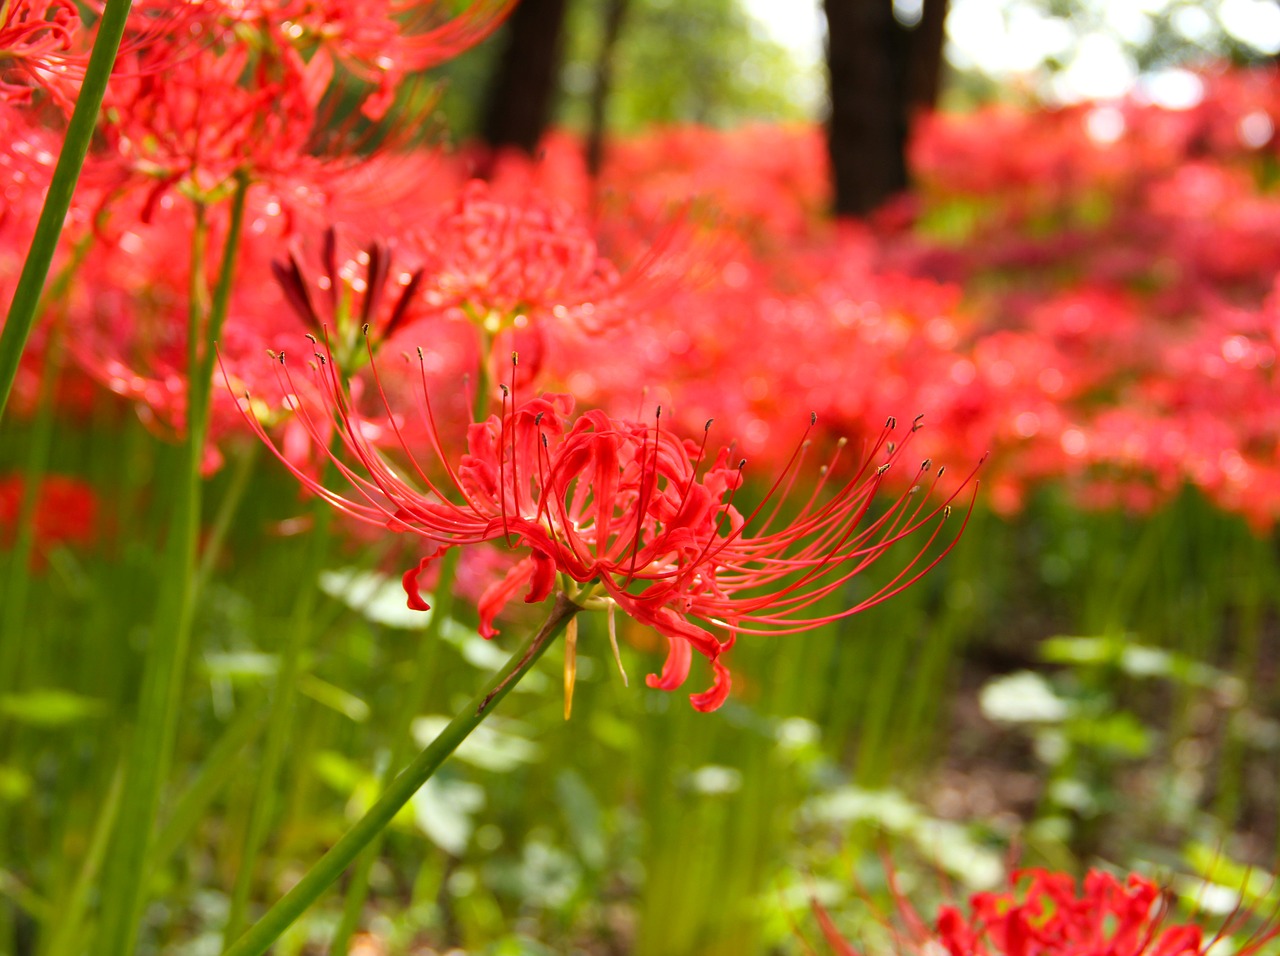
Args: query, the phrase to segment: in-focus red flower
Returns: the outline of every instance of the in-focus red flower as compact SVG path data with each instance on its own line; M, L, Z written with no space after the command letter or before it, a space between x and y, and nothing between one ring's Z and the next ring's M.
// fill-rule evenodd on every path
M422 369L421 413L433 462L422 463L406 439L403 418L392 411L376 378L386 414L379 424L358 415L327 349L313 362L316 384L327 400L322 411L298 403L298 417L323 445L331 418L337 419L349 461L333 455L334 465L357 492L352 498L339 495L277 453L307 488L354 518L427 538L433 550L403 577L411 608L427 609L417 586L417 575L449 547L501 540L528 555L480 599L481 633L492 637L495 614L519 591L531 603L543 601L558 586L583 607L617 608L667 637L669 654L661 673L648 678L648 685L670 691L685 683L695 649L707 659L715 672L711 688L690 698L695 708L710 712L725 702L731 678L721 658L739 635L785 634L811 629L876 605L922 577L954 543L930 557L930 548L967 480L939 502L933 493L943 472L923 461L909 490L880 510L872 508L887 472L899 466L908 440L895 445L893 419L846 477L842 443L809 487L800 477L808 443L803 439L762 501L748 512L734 504L746 463L724 449L708 458L709 421L700 442L687 441L664 429L660 408L651 424L613 418L596 409L574 417L571 397L551 394L523 401L505 387L502 412L470 427L467 452L456 458L442 447ZM848 593L852 580L903 539L917 533L926 540L885 585L833 611L823 600ZM389 462L369 436L393 433L404 462ZM264 441L272 442L253 415L245 418ZM282 362L282 377L296 395L289 368Z
M1013 872L1008 889L971 895L967 912L954 905L941 906L932 929L894 888L901 926L897 932L896 953L934 954L944 952L950 956L1205 956L1222 937L1243 931L1247 913L1238 909L1208 939L1201 925L1170 920L1170 902L1160 885L1139 874L1131 874L1123 881L1106 871L1090 870L1080 886L1071 875L1037 868ZM830 952L843 956L860 956L860 951L841 935L828 913L816 901L812 906ZM1268 920L1233 951L1238 954L1251 954L1280 933L1280 924Z

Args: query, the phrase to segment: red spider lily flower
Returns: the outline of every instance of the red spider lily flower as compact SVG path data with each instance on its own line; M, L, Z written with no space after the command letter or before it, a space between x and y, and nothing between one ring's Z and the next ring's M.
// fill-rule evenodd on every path
M459 312L493 332L548 316L596 330L618 315L612 305L632 304L625 296L629 284L609 260L600 254L594 237L568 204L531 197L522 202L509 202L493 197L486 182L471 181L421 229L415 239L429 279L424 288L425 305L440 313Z
M1091 869L1079 888L1071 875L1038 869L1013 872L1008 889L971 895L967 914L954 905L941 906L932 930L895 887L896 903L903 929L897 932L899 953L933 953L944 951L951 956L1205 956L1223 937L1241 930L1249 914L1237 909L1209 939L1200 924L1171 922L1169 900L1161 886L1140 874L1131 874L1123 881L1109 873ZM813 910L830 951L841 956L860 956L859 951L840 934L829 914L815 900ZM1280 934L1280 924L1268 920L1233 952L1250 955Z
M884 601L922 577L954 543L932 558L926 556L964 483L940 502L933 499L942 468L923 486L931 462L920 464L911 489L877 513L871 508L886 474L900 464L906 442L895 445L892 419L849 477L837 479L841 447L798 507L785 501L795 489L808 444L803 440L761 503L746 514L734 505L745 465L724 448L707 463L708 424L699 443L683 440L663 429L660 409L652 425L614 418L594 409L575 417L569 396L545 395L521 402L505 387L502 412L470 427L467 452L455 460L442 447L419 353L423 384L420 409L435 467L419 463L373 369L388 424L375 424L357 414L327 348L314 362L316 384L327 400L322 420L299 400L298 416L321 445L330 420L337 420L348 457L332 455L335 467L357 492L349 499L330 490L303 470L290 467L307 488L354 518L427 538L434 551L403 576L410 608L427 609L417 586L417 574L449 547L502 540L528 554L480 600L481 632L492 637L495 613L521 589L530 603L543 601L559 583L583 607L616 607L668 638L668 656L661 673L647 678L650 686L671 691L685 682L695 650L707 658L715 675L710 690L690 696L694 708L708 712L721 706L730 691L730 674L721 659L739 634L792 634L843 618ZM925 544L885 586L837 612L816 606L839 593L894 545L919 532ZM372 443L373 432L392 432L407 467L394 466ZM257 419L245 414L250 426L276 451ZM298 395L282 357L281 376Z
M0 4L0 101L30 103L35 89L44 89L60 107L70 110L83 77L93 43L93 29L83 25L80 6L73 0L3 0ZM167 51L163 56L151 56L150 70L158 73L188 54L188 47L206 31L200 24L214 8L213 0L191 0L187 2L141 2L134 3L118 53L124 59L144 49Z
M218 40L181 59L159 76L151 60L169 60L170 54L160 46L147 47L126 61L123 73L106 91L104 135L128 172L155 182L157 194L171 184L180 184L195 195L203 197L224 186L238 170L258 179L297 175L318 163L306 150L316 122L317 106L332 74L328 62L314 58L309 64L279 33L276 25L265 19L255 25L262 33L255 44L224 30Z
M371 118L380 118L392 102L396 84L408 73L426 70L455 57L490 35L514 8L515 0L479 0L452 18L441 19L442 4L409 0L292 0L278 11L289 39L304 49L313 47L350 71L353 75L375 87L376 92L362 103L362 111Z
M81 21L80 12L73 0L5 0L0 6L0 99L13 103L25 103L31 100L33 89L61 81L68 70L67 61L73 52Z

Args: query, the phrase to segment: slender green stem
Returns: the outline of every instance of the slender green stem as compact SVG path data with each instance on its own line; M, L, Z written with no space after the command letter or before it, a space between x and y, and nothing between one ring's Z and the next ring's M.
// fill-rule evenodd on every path
M477 325L479 356L476 368L477 372L476 389L473 402L472 417L474 422L482 422L488 419L491 399L490 391L493 386L491 379L492 350L493 338L482 326Z
M373 806L302 878L298 883L232 946L224 952L224 956L260 956L307 909L332 885L370 842L387 827L398 812L520 679L528 672L580 608L563 594L559 594L547 619L476 696L396 778Z
M219 791L236 777L235 767L242 757L242 751L252 743L267 722L259 699L243 706L240 713L224 731L218 741L204 756L198 774L175 804L164 826L153 840L148 859L147 873L155 873L178 849L191 834L202 814Z
M202 326L203 278L207 227L202 206L197 206L196 226L192 236L192 284L189 323L187 432L176 500L166 546L156 614L144 667L137 722L127 754L124 796L104 874L102 919L96 952L114 956L133 954L145 896L147 858L162 788L172 754L180 712L195 605L197 543L202 501L201 468L207 431L211 380L212 342L225 317L237 254L247 181L241 179L231 206L231 219L225 241L218 282L206 324Z
M315 585L329 551L331 509L325 501L317 497L313 502L315 529L308 542L305 566L301 572L302 585L298 592L281 656L261 760L258 769L227 920L224 927L223 946L228 947L242 933L258 861L276 805L277 783L289 739L297 696L297 688L304 652L311 632L318 589Z
M0 338L0 420L4 414L20 361L36 317L44 286L97 121L99 112L125 27L131 5L130 0L107 0L97 30L97 34L77 100L37 225Z
M207 535L197 574L197 595L204 590L221 555L223 545L232 522L246 491L262 446L259 441L244 447L238 456L229 484L225 491L217 513Z
M443 623L451 618L455 596L453 592L460 549L452 548L441 559L440 570L433 596L431 616L420 639L416 665L411 683L406 689L392 733L391 753L380 785L383 790L387 789L407 757L412 721L420 712L433 669L432 664L438 651L438 639ZM358 927L367 896L370 872L379 855L384 834L379 833L359 857L348 886L341 920L330 945L331 956L344 956L348 952L351 938Z
M84 919L94 882L103 865L109 838L119 809L123 776L118 768L112 779L98 814L86 854L67 897L57 904L57 919L45 946L41 950L42 956L65 956L84 951L83 940L85 933Z
M35 522L39 494L50 458L55 428L56 395L63 355L63 323L57 322L51 326L46 342L31 438L23 469L24 487L10 559L10 569L5 589L5 598L0 615L0 690L14 687L19 671L30 576L30 565L35 543ZM70 258L49 285L38 311L43 314L50 302L56 301L64 294L90 246L91 240L87 238L76 244ZM0 822L0 833L6 832ZM5 815L0 808L0 819Z

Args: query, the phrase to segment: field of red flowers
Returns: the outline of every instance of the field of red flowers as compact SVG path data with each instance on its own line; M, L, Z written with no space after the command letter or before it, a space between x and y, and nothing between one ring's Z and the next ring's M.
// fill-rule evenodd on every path
M576 136L552 133L535 159L476 146L424 147L418 128L437 106L421 77L498 29L512 3L482 0L460 13L405 0L88 4L10 0L0 14L0 607L0 955L342 953L725 953L1184 954L1274 947L1272 864L1279 843L1280 375L1280 72L1206 67L1199 104L1176 111L1134 99L1052 109L999 106L922 118L910 146L915 186L864 222L831 220L823 132L815 127L669 128L611 142L596 177Z

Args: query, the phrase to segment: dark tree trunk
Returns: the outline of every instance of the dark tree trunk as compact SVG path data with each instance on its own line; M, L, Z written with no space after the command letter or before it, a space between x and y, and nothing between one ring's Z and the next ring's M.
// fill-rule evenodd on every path
M907 187L906 147L910 121L917 111L933 106L938 94L946 0L925 0L921 20L914 28L906 28L894 18L892 0L824 0L828 26L827 54L831 110L828 126L828 144L834 187L835 215L864 217Z
M946 17L948 9L948 0L924 0L921 21L910 31L905 90L908 123L920 112L931 110L936 106L940 94Z
M550 121L558 80L560 61L560 44L566 9L566 0L521 0L506 26L506 45L488 93L481 134L486 143L495 149L515 148L534 154Z
M594 179L598 177L603 165L606 131L606 112L608 97L613 84L613 59L629 0L608 0L601 46L596 64L594 83L589 104L589 126L585 149L585 158L588 174Z

